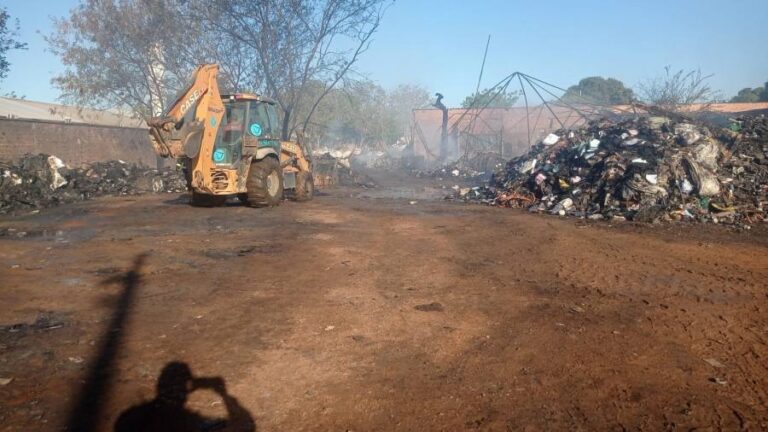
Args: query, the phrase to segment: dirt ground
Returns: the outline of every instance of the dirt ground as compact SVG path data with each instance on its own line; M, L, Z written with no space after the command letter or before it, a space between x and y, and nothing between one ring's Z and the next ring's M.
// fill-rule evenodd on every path
M185 378L175 409L194 419L193 411L212 419L230 417L229 423L206 422L208 430L294 431L555 430L768 430L768 235L715 227L613 225L529 214L520 211L442 201L440 189L384 183L378 189L332 189L308 203L289 202L272 209L250 209L235 204L213 209L192 208L175 195L109 198L0 219L0 431L112 430L118 422L143 420L136 407L173 387L172 372L189 368L197 380L193 389Z

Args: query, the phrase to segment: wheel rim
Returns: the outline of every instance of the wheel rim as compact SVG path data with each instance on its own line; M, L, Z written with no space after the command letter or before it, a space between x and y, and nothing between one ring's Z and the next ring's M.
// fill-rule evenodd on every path
M278 194L279 184L279 177L278 173L273 171L267 177L266 182L267 190L270 196L274 197Z

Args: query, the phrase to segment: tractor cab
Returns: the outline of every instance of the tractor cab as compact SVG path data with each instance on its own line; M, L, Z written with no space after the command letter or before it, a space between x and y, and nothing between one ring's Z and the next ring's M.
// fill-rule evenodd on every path
M237 164L243 154L248 151L252 152L259 148L272 147L278 154L280 150L279 127L274 101L262 96L250 94L232 94L222 96L224 111L217 134L212 155L212 162L218 166L231 166Z

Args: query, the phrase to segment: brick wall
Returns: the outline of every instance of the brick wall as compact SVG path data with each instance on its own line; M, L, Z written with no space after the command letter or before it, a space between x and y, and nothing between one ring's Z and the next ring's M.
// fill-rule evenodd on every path
M55 155L72 167L104 160L121 160L151 167L157 166L156 158L148 138L147 129L118 127L49 121L17 119L0 119L0 161L14 161L26 153L43 153Z

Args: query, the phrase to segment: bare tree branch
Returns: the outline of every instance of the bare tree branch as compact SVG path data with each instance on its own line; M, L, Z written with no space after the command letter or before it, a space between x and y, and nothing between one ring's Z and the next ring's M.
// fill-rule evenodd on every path
M682 69L674 73L671 72L671 66L666 66L664 75L645 81L638 86L639 94L641 101L661 108L666 111L677 112L684 110L690 111L692 106L696 104L696 111L705 111L719 98L719 93L713 90L707 82L713 75L705 75L699 70L692 70L687 72Z

